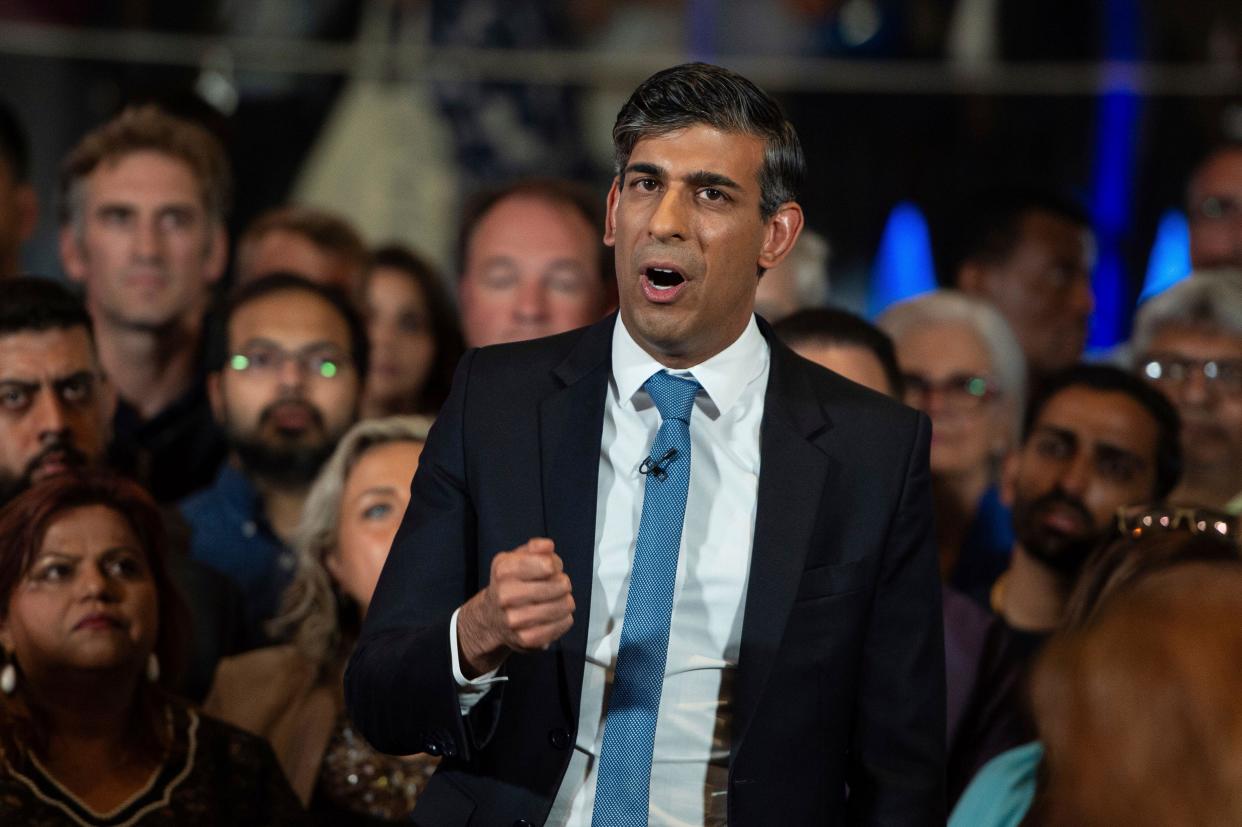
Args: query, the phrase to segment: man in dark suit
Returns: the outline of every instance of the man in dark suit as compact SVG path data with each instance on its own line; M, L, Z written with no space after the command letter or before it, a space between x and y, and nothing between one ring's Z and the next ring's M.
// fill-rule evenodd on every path
M615 247L620 313L596 325L545 339L471 351L464 356L413 483L411 503L382 575L345 680L354 722L377 748L392 753L431 752L444 758L414 814L427 825L935 824L944 820L944 668L936 555L931 541L927 418L793 355L752 312L758 278L787 254L803 225L795 191L804 167L796 135L774 102L744 78L716 67L692 64L660 72L636 89L614 127L618 173L608 196L605 242Z

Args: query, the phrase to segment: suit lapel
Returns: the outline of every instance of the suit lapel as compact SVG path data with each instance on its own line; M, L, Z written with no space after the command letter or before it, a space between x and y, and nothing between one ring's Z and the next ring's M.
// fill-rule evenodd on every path
M797 357L771 336L767 324L761 326L771 345L771 365L760 436L761 466L757 498L756 522L737 675L734 687L733 755L737 753L765 685L784 632L817 519L822 492L833 476L835 463L826 450L826 435L832 423Z
M592 589L598 473L605 399L610 371L611 341L615 315L589 329L568 356L553 372L558 388L540 402L540 451L545 525L571 581L576 605L573 627L556 644L572 720L577 720Z

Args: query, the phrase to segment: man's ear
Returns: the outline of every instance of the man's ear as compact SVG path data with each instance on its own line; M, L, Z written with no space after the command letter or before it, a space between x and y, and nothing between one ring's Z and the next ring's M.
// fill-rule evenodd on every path
M213 284L219 280L223 274L227 263L228 255L228 241L227 232L222 222L217 222L214 227L207 251L204 266L204 274L206 283Z
M985 283L986 275L985 268L976 262L968 261L962 263L958 270L956 288L965 293L978 296L985 294Z
M214 371L207 374L206 379L206 389L210 406L214 419L218 424L224 421L224 410L223 393L221 385L222 379L222 371Z
M616 213L620 192L620 177L614 177L607 198L605 224L605 230L602 243L610 247L615 246L616 238Z
M30 239L33 235L37 226L39 209L38 208L38 198L35 189L30 184L21 184L15 192L15 204L17 215L18 238L24 242Z
M769 218L765 227L764 242L757 261L758 267L764 270L771 269L781 262L793 248L804 225L804 217L802 209L796 202L787 202L779 207L775 213Z
M67 276L73 281L80 283L86 282L88 269L84 250L72 222L61 226L58 239L58 247L62 266Z

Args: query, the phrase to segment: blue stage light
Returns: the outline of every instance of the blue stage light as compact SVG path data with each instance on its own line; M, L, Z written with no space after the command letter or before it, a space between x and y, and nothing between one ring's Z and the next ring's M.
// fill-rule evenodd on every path
M1191 267L1188 220L1180 210L1171 209L1161 217L1149 259L1144 285L1139 298L1140 303L1163 291L1189 275Z
M868 302L868 313L872 319L893 303L935 289L936 283L931 244L927 223L921 211L912 202L902 202L895 206L887 221L873 268L870 296Z

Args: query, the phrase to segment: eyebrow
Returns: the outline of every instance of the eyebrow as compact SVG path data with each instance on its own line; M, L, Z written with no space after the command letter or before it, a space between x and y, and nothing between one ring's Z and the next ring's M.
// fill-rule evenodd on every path
M1079 441L1076 433L1069 429L1058 426L1047 424L1041 424L1034 430L1038 433L1042 433L1075 444Z
M375 494L396 495L398 492L398 488L394 486L372 486L360 492L355 499L360 499L365 496Z
M741 190L742 186L729 177L722 174L706 170L697 170L686 174L682 180L695 187L711 187ZM667 171L658 165L644 162L637 162L627 166L624 171L623 178L631 173L646 175L661 178L667 177Z
M1100 442L1096 446L1096 453L1100 458L1112 460L1119 459L1123 459L1132 463L1139 469L1147 467L1148 463L1141 455L1127 449L1107 443Z
M97 374L93 370L83 369L69 374L52 377L48 382L54 387L59 387L71 382L97 378ZM0 376L0 386L11 385L18 386L25 390L36 390L44 384L43 379L16 377L8 377Z

